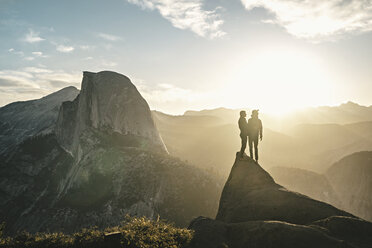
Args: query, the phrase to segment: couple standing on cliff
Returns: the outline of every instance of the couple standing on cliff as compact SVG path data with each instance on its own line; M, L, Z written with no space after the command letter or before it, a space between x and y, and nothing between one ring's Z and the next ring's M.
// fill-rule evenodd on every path
M258 110L253 110L250 118L247 123L246 116L246 112L244 111L240 111L240 117L238 122L240 131L240 135L242 144L241 146L240 155L241 159L243 158L247 143L247 139L248 137L249 145L250 157L253 158L253 145L254 147L255 153L255 157L256 163L258 160L258 139L262 140L263 136L262 127L262 123L260 119L258 117Z

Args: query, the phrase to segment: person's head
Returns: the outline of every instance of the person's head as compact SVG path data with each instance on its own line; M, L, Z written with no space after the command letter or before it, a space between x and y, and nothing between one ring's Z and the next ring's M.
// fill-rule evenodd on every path
M252 110L252 112L251 117L254 118L258 118L258 111L260 110Z
M241 112L240 110L240 117L246 117L246 111L242 110Z

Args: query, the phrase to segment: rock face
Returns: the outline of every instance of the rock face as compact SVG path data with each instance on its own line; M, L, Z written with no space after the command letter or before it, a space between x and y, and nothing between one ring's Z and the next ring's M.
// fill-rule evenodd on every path
M255 247L294 247L328 247L372 247L372 223L357 218L332 206L297 193L289 191L277 184L269 174L250 158L246 157L241 161L238 155L222 193L218 213L215 220L203 217L198 217L191 222L189 228L195 230L195 235L189 247L197 248L228 247L232 248Z
M351 215L323 202L317 201L299 193L292 192L275 183L272 177L256 163L248 157L246 160L236 160L221 195L220 204L216 220L232 223L259 220L271 220L284 221L295 224L306 224L332 216L351 216ZM288 209L297 209L294 211L288 211Z
M67 87L56 92L46 96L40 99L28 101L12 103L0 108L0 156L8 152L18 144L27 138L42 133L46 134L52 132L53 128L54 128L61 104L65 101L72 101L80 92L74 87Z
M339 197L343 208L348 211L367 220L372 221L372 151L366 151L364 152L358 152L345 157L331 166L326 173L326 175Z
M61 111L58 117L58 122L56 132L59 143L67 150L76 156L78 149L79 139L85 130L92 128L96 130L109 132L119 134L123 136L130 136L143 139L150 143L153 150L156 145L160 149L167 151L156 128L148 105L144 98L140 94L136 88L126 76L114 72L106 71L96 73L84 72L80 96L73 102L67 102L62 105Z
M46 231L60 231L71 233L84 227L97 226L101 228L120 224L125 214L155 218L159 216L177 224L183 226L200 213L209 216L215 215L218 205L218 197L222 184L211 175L169 156L153 121L148 105L127 77L113 72L105 72L93 73L85 72L81 92L73 101L64 102L54 121L56 127L46 134L28 137L15 147L11 153L6 153L0 165L0 221L6 221L6 231L10 234L23 230L31 232Z

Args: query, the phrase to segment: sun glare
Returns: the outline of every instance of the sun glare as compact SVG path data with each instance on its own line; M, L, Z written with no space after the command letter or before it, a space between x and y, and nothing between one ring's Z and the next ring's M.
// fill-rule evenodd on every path
M281 115L296 109L311 106L316 106L324 103L328 103L332 97L331 85L327 76L326 70L320 59L302 52L292 51L267 51L241 60L236 67L233 74L231 82L227 87L229 94L228 104L232 107L240 107L244 106L261 109L272 114Z

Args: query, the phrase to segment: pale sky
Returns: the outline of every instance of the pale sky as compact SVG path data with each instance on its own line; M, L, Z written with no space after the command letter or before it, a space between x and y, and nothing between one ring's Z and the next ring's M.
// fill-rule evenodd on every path
M80 86L83 71L93 71L112 70L130 77L153 109L174 114L182 114L185 110L222 107L238 108L242 107L257 108L267 112L278 113L309 106L336 105L350 100L363 105L372 105L372 0L319 0L307 1L285 0L118 0L0 0L0 106L15 101L38 98L69 85Z

